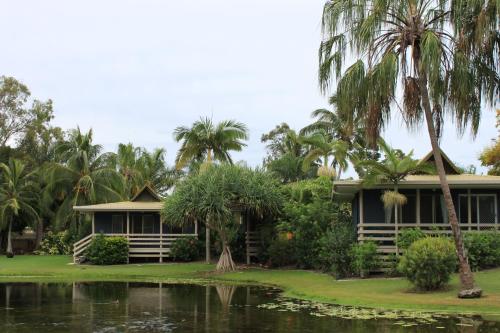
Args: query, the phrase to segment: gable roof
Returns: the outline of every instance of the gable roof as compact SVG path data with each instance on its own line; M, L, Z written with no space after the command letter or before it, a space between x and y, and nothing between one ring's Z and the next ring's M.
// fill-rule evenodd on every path
M157 202L161 201L161 197L148 185L144 185L142 189L138 191L130 201L134 202L139 201L144 201L139 199L142 198L146 196L149 196L152 200Z
M150 187L146 185L129 201L125 201L81 206L73 206L74 211L87 212L116 212L137 211L160 212L163 205L162 198Z
M451 160L444 152L440 147L440 152L442 157L445 170L446 174L451 175L457 175L462 174L462 172ZM419 164L428 163L433 163L434 165L435 161L432 149L431 151L422 158L419 162Z

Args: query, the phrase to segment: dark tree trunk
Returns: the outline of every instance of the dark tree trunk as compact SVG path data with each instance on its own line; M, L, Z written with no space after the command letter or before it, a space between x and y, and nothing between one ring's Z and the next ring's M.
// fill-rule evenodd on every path
M43 224L43 220L41 219L39 219L36 226L36 235L35 246L35 250L38 250L40 247L43 236L43 229L44 231Z
M427 87L427 78L425 73L420 73L419 83L419 87L428 130L436 166L446 206L458 257L459 263L459 269L461 285L461 290L465 291L474 289L474 278L470 268L465 250L462 236L450 190L447 180L441 154L433 118Z

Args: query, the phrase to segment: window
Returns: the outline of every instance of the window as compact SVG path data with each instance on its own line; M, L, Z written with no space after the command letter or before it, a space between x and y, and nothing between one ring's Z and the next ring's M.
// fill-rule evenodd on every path
M488 224L497 223L497 201L496 194L470 194L470 222L473 224L484 223ZM461 194L459 197L459 217L460 223L468 223L469 221L468 194Z
M131 214L132 227L133 233L140 234L154 234L159 233L159 224L156 218L155 219L155 214Z
M114 214L113 216L112 214L111 233L116 234L122 234L123 232L124 219L123 215Z
M143 227L143 234L150 234L154 233L154 216L151 214L146 214L148 215L143 215L142 223Z

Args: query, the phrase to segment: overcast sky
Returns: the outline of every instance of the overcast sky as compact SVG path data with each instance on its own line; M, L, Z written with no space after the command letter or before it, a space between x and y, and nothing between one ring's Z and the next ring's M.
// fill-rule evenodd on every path
M283 121L298 129L310 122L310 111L327 106L326 98L319 93L317 81L317 52L320 36L320 22L323 0L193 0L189 1L145 0L68 1L64 0L3 0L0 15L0 28L3 33L3 47L0 53L0 74L16 77L28 86L35 97L42 99L53 98L55 110L55 124L66 129L78 126L84 129L94 128L96 142L103 144L107 150L115 150L119 142L129 142L149 148L165 147L171 164L178 146L172 138L173 129L180 125L189 125L201 116L213 116L214 120L235 119L248 124L251 137L247 148L234 156L235 160L245 160L252 165L260 165L266 149L260 142L261 135ZM497 136L494 111L485 109L479 133L474 142L468 134L462 139L457 138L451 125L446 128L442 146L450 157L462 165L478 164L477 157L482 148ZM384 136L391 144L406 151L414 149L417 158L431 150L426 132L408 133L396 116Z

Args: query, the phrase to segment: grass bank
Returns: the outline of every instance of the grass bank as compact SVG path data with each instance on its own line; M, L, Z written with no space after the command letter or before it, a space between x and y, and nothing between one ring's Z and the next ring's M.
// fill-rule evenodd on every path
M0 258L0 282L19 282L92 281L147 281L190 282L217 281L271 285L277 286L283 289L286 296L317 301L346 305L369 307L381 309L402 309L406 310L488 314L500 316L500 269L492 270L476 273L477 283L484 289L484 298L469 300L457 300L458 282L456 275L447 290L433 293L419 293L411 292L411 288L406 280L397 278L382 278L359 280L336 281L330 275L298 270L278 270L248 269L228 274L212 274L214 266L201 263L171 264L153 264L106 266L71 265L71 258L66 256L18 256L13 259Z

